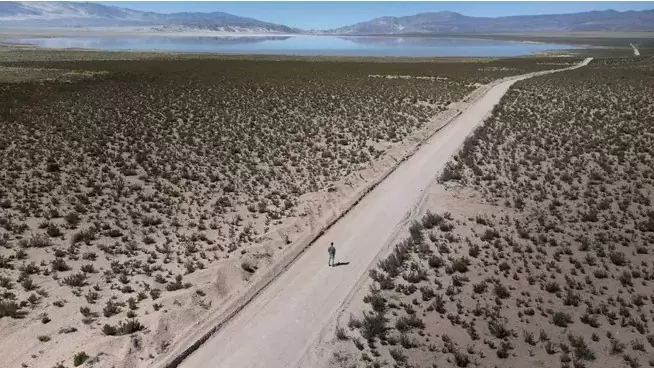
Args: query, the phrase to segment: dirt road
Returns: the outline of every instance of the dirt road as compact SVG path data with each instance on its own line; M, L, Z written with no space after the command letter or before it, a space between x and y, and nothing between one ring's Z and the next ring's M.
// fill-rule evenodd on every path
M515 81L551 71L519 76L496 85L447 126L434 136L369 194L364 199L311 246L293 265L194 353L181 363L183 368L226 367L250 368L255 367L279 368L296 366L314 340L318 338L324 326L330 322L359 280L364 277L377 256L389 243L418 208L425 190L466 138L488 114ZM335 244L337 267L327 267L327 248L332 240ZM590 62L590 58L572 68L584 66Z

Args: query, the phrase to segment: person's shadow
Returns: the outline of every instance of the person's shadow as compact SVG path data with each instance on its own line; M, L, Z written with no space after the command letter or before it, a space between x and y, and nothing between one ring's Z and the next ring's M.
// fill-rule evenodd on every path
M350 262L338 262L334 264L333 267L344 266L349 265Z

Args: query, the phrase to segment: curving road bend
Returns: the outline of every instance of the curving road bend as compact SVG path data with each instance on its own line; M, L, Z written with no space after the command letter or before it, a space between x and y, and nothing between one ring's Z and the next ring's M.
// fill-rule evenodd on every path
M592 57L575 66L565 69L533 73L515 77L498 84L477 100L458 117L432 137L410 158L401 165L320 238L293 264L203 345L179 365L184 368L255 368L259 367L276 368L297 366L307 350L318 337L325 326L331 322L355 285L364 276L377 255L415 213L422 199L424 191L471 132L479 125L516 81L539 75L582 67L588 64ZM336 262L348 263L334 268L327 266L327 248L332 240L337 248Z

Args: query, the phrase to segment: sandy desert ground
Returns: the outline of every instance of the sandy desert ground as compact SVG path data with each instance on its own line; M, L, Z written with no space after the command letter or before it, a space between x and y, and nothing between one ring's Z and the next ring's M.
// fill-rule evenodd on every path
M516 82L483 126L477 129L431 187L418 217L395 242L391 251L380 260L322 335L312 354L322 358L323 367L637 367L654 366L654 289L652 285L654 230L654 141L654 59L642 56L616 59L597 59L585 68Z
M326 326L339 307L361 279L387 243L411 215L438 168L443 166L464 140L493 108L514 82L531 76L524 75L501 82L481 96L459 116L440 130L357 204L350 212L329 229L282 275L186 360L182 362L181 368L210 367L316 367L316 361L302 361L303 353L307 351L315 338ZM336 268L325 267L325 254L327 247L332 241L338 245L339 262ZM574 67L583 67L590 59Z
M572 65L580 60L543 58L419 63L386 63L286 60L257 60L147 56L148 60L121 60L118 53L28 51L2 53L3 78L0 84L1 163L0 210L0 341L3 367L38 367L90 365L102 367L144 367L172 352L187 338L247 294L250 287L271 276L271 266L288 259L418 144L464 108L473 97L488 89L488 83L508 76ZM373 75L411 76L416 78L374 78Z

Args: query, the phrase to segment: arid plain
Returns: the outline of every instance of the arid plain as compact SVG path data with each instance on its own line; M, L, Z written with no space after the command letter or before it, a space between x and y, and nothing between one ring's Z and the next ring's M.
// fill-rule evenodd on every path
M578 57L365 62L360 60L272 58L225 58L208 56L26 50L0 52L0 148L2 183L0 190L0 325L1 365L11 367L67 367L85 364L101 367L146 367L172 351L181 341L268 275L268 271L296 252L410 152L503 77L569 67L581 61ZM345 305L328 338L330 364L346 366L458 366L549 365L650 365L653 289L649 285L652 236L652 58L598 58L585 68L517 82L448 166L422 206L431 212L411 226L408 238L370 274L372 288Z
M369 272L369 280L353 295L315 351L329 366L484 367L635 367L654 366L654 289L652 285L654 230L654 164L653 160L654 60L650 58L598 58L582 69L537 77L516 83L486 121L464 144L433 184L422 206L421 216L411 223L390 253Z
M101 366L144 366L239 293L268 268L321 227L395 163L400 157L465 107L466 100L481 92L486 84L506 76L572 65L580 60L552 58L443 60L435 62L376 62L317 60L252 60L206 57L33 50L3 51L0 117L4 133L0 138L2 182L1 198L2 246L0 250L3 366L68 366L91 362Z

